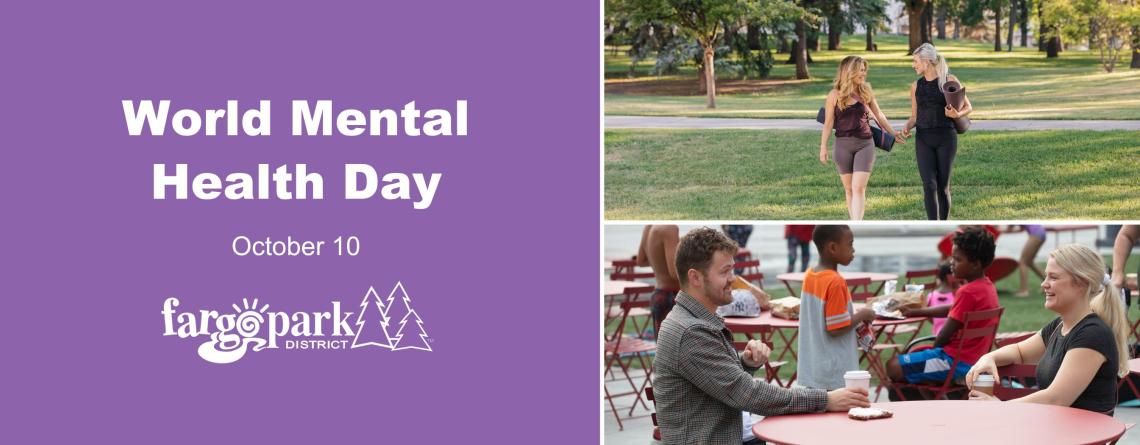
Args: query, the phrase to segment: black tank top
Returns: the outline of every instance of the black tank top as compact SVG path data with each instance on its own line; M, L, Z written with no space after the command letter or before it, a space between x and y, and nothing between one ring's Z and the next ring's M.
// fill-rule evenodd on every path
M947 104L938 84L938 79L927 81L923 76L917 79L915 95L917 107L916 127L920 129L954 128L953 121L945 115L945 108Z
M835 114L836 118L835 133L836 137L855 137L861 139L870 139L872 136L867 115L867 109L859 97L855 96L855 103L840 111L837 103Z

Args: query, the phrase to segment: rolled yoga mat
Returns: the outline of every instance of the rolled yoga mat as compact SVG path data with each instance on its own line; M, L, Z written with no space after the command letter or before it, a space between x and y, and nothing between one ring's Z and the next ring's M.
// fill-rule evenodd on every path
M961 110L965 104L966 90L959 82L948 80L943 84L943 91L946 102L957 110ZM964 116L953 120L957 133L962 134L966 132L970 125L970 119Z

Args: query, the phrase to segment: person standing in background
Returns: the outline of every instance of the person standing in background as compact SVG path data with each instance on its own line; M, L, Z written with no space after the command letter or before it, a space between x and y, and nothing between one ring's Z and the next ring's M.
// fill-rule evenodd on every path
M800 272L804 272L808 268L811 258L810 252L811 252L810 246L812 241L812 235L815 225L786 225L785 228L784 236L787 241L788 251L788 260L787 273L795 272L795 263L797 259L797 251L801 252L801 265Z

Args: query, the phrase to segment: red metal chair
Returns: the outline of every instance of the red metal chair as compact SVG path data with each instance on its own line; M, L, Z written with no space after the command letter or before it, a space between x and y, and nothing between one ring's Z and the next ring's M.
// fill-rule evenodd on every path
M772 361L770 360L764 363L765 375L765 381L771 383L773 380L782 387L788 387L790 384L786 386L778 375L779 369L787 363L786 361ZM733 347L739 352L743 352L749 341L733 341ZM774 345L771 341L762 341L774 352Z
M856 279L852 279L846 280L846 282L851 291L852 301L859 302L865 301L870 298L875 296L874 292L870 290L870 286L871 282L870 278L858 278Z
M625 301L630 299L630 289L636 289L638 295L631 295L636 298L641 294L647 294L651 295L655 290L654 285L646 284L646 287L627 288L625 294L621 296L612 296L607 303L606 316L606 325L610 324L616 318L624 314L618 304L621 301ZM645 307L637 306L627 315L632 318L632 323L639 337L645 338L648 330L652 325L652 314L647 305ZM634 281L647 278L654 278L653 272L647 273L613 273L610 277L611 280ZM648 291L644 290L648 287Z
M626 315L622 315L613 340L604 343L603 359L604 363L603 374L612 373L613 365L617 364L625 379L631 385L631 391L611 394L608 387L603 381L604 395L619 426L619 430L623 429L620 415L613 399L631 395L635 398L633 403L629 408L629 417L633 414L639 403L648 410L648 405L642 400L641 395L650 382L653 368L652 360L648 358L650 353L656 353L656 344L632 336L622 335L628 316L629 311L635 307L647 306L650 301L628 301L621 302L621 307ZM630 371L635 358L644 372L644 380L639 386L632 378ZM615 376L615 380L620 380Z
M763 284L764 274L760 270L760 260L750 260L737 262L733 265L737 275L754 284L763 289Z
M965 315L963 325L955 334L950 342L956 342L960 346L967 340L980 338L992 347L1004 308L1000 307L992 310L970 312ZM906 400L901 389L912 388L921 391L927 391L932 393L932 399L941 399L952 390L963 389L954 382L954 372L948 372L943 382L925 383L893 382L887 385L889 390L894 390L901 401ZM951 371L957 368L960 361L956 356L949 367ZM986 325L992 320L992 324Z
M923 284L925 290L929 291L935 289L937 285L935 280L936 280L939 270L937 269L930 269L907 271L905 273L905 284ZM924 280L918 283L914 282L917 279L929 279L929 281Z
M999 367L997 370L999 376L1003 382L995 382L994 391L994 396L1003 401L1024 397L1040 390L1035 384L1031 384L1027 379L1036 379L1036 365L1030 364L1015 364ZM1021 387L1014 387L1014 382ZM1002 383L1009 383L1008 387Z

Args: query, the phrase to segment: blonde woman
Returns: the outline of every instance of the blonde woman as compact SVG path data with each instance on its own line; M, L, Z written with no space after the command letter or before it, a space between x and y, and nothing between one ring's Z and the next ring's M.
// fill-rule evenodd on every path
M963 109L959 110L947 104L942 89L947 81L960 81L950 73L946 60L933 45L926 43L914 49L912 67L920 76L911 87L911 115L901 133L902 137L909 137L911 128L917 128L916 139L916 157L923 188L925 209L929 220L948 220L951 204L950 187L950 176L957 149L957 133L952 119L968 116L973 109L967 96Z
M996 368L1010 364L1037 364L1036 377L1041 390L1013 401L1067 406L1112 415L1117 402L1116 386L1119 378L1128 374L1127 321L1120 295L1105 272L1106 268L1101 256L1088 247L1077 245L1065 245L1050 253L1042 288L1045 294L1045 307L1060 315L1035 335L1017 344L1009 345L984 355L968 372L965 380L972 390L975 377L986 372L1000 379ZM969 393L970 400L996 400L991 396L975 390Z
M824 166L828 163L828 140L834 127L836 137L833 157L845 191L848 213L851 220L862 220L866 201L865 193L875 160L875 148L867 116L873 116L883 130L896 134L880 110L870 84L866 82L868 67L867 61L859 56L847 56L840 63L833 87L826 98L824 127L822 131L819 159Z

